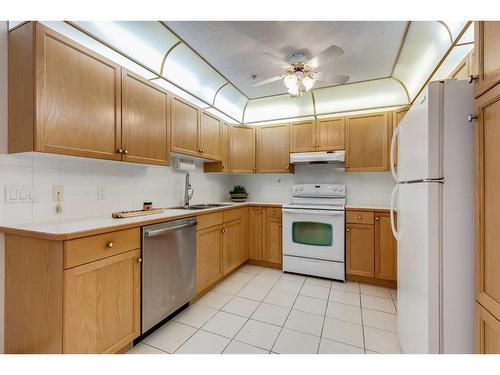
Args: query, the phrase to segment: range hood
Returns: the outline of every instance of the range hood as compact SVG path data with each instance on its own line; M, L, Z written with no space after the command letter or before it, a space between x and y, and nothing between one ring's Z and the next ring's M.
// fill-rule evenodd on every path
M345 168L345 152L343 149L338 151L309 152L299 153L290 153L290 164L332 164L340 168Z

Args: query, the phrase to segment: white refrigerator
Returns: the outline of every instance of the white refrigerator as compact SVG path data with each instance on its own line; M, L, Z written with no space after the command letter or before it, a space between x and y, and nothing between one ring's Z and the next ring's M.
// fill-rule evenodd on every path
M394 132L391 144L391 167L394 159L394 144L398 144L397 172L393 170L393 175L397 182L391 198L391 222L394 235L397 241L398 278L397 282L398 335L403 353L472 353L474 349L474 131L474 125L466 119L473 111L473 86L465 81L448 80L431 82L416 100Z

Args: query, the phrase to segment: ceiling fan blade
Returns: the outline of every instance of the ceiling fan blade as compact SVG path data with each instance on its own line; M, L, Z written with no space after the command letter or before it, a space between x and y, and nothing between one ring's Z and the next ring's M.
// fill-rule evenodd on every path
M272 82L277 81L282 79L282 75L278 75L280 76L275 76L270 78L259 81L256 82L251 85L251 87L258 87Z
M317 80L318 81L319 81L327 83L331 85L339 85L348 82L350 76L346 75L330 74L324 72L320 72L316 74Z
M342 55L344 52L342 48L335 45L331 45L320 53L320 54L310 59L307 63L307 64L313 68L317 68L322 65L326 63L333 57Z
M259 54L265 58L268 62L279 66L284 68L285 67L289 66L290 64L281 58L271 53L267 52L263 52Z

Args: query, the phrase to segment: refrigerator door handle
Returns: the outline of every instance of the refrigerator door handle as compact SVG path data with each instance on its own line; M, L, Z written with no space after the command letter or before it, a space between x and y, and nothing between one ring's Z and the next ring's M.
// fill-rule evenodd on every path
M390 163L391 173L393 177L396 181L399 181L399 177L395 169L395 165L394 160L395 156L394 155L396 140L399 135L400 128L398 125L395 130L394 128L393 134L391 139L390 152Z
M396 229L395 227L394 212L395 205L394 204L397 191L398 193L399 185L396 185L392 191L391 195L390 204L390 220L392 233L396 240L400 240L400 234Z

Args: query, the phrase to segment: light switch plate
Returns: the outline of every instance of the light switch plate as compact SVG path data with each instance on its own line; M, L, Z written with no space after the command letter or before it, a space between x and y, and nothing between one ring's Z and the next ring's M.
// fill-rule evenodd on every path
M8 204L12 204L17 202L17 194L18 196L17 190L17 186L7 185L5 187L5 203Z

